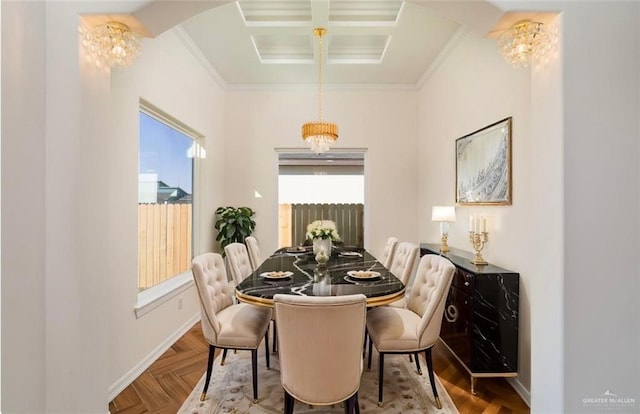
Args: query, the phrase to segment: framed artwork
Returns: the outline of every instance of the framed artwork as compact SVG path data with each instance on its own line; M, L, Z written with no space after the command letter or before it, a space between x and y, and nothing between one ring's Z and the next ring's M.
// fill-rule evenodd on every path
M511 142L512 118L509 117L471 133L456 140L456 203L460 205L512 205Z

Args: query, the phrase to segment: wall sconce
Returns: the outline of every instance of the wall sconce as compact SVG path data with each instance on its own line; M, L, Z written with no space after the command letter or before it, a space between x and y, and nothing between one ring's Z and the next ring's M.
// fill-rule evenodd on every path
M448 236L449 222L456 222L455 207L453 206L432 206L432 221L440 222L441 244L440 252L445 253L450 251L448 244Z
M111 67L117 66L124 67L129 66L138 55L141 49L141 40L139 35L134 32L125 24L115 21L110 21L85 31L84 36L84 43L92 53L96 55L98 59L105 61Z
M502 53L505 60L515 68L525 68L536 62L540 62L546 59L550 51L553 42L549 33L543 23L526 20L520 20L499 36L497 41L498 47Z

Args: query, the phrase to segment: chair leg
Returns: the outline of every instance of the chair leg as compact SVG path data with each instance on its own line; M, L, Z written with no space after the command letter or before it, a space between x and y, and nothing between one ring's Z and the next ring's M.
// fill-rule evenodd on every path
M414 353L416 368L417 366L417 371L419 375L422 375L422 373L420 365L418 353Z
M270 364L269 345L269 332L267 329L267 331L265 334L265 348L266 366L267 370L270 369Z
M427 365L428 373L434 395L437 408L439 409L443 408L437 392L436 387L433 370L432 355L432 348L428 348L430 349L425 350L425 357Z
M372 340L369 336L368 351L368 362L367 369L369 372L371 368L372 354Z
M359 414L359 410L358 393L356 392L355 394L344 401L344 406L345 414Z
M381 407L383 406L383 379L384 357L384 353L379 352L379 391L378 406Z
M206 399L206 395L209 384L211 377L215 352L215 346L211 345L209 347L209 352L207 366L207 370L205 383L204 388L201 394L200 401L204 401Z
M284 391L284 405L285 405L284 409L284 413L287 414L293 414L293 410L295 401L293 397L286 391Z
M363 345L363 359L366 353L367 342L369 338L368 337L368 332L366 328L365 326L364 342Z
M257 391L257 379L258 381L257 374L257 349L253 349L251 350L252 356L252 366L253 388L253 402L256 403L258 402Z
M224 348L226 349L223 349L223 354L222 356L220 365L223 366L224 366L227 354L228 349Z
M277 352L277 327L276 322L277 321L273 320L273 342L272 346L273 350L273 354L276 354Z

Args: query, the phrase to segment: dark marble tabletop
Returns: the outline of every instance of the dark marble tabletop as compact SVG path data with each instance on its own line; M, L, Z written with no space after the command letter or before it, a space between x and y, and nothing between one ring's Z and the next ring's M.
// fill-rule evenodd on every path
M405 285L368 252L361 248L334 248L330 259L324 266L318 265L312 251L312 247L308 246L302 251L297 252L295 248L284 248L277 251L271 256L253 273L236 287L236 295L240 301L268 306L272 306L273 295L281 293L309 296L335 296L361 293L365 295L369 306L379 306L396 300L404 295ZM380 273L379 277L365 280L355 279L348 275L348 271L374 271ZM280 279L271 279L264 277L266 272L292 272L291 276Z

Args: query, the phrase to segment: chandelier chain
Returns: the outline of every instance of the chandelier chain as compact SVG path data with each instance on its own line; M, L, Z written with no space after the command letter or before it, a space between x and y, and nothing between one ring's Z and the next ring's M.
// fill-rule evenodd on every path
M322 36L323 38L323 33L321 30L318 35L319 39L319 82L318 80L319 87L319 91L318 95L319 103L318 111L319 113L319 121L322 122L322 74L323 52L323 43Z
M318 42L319 48L317 56L319 60L318 77L318 120L313 122L308 122L302 125L302 138L309 144L312 151L320 154L330 149L331 145L338 139L338 128L336 124L322 121L323 98L322 91L322 82L323 44L322 36L326 33L326 29L321 27L314 28L314 33L318 38Z

